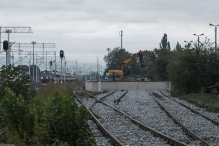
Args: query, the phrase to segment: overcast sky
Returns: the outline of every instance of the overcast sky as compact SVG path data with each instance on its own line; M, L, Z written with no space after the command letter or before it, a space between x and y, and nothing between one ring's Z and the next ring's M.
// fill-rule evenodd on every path
M177 41L183 46L185 45L184 40L189 41L194 41L198 39L192 34L199 34L203 33L214 42L214 28L208 23L219 24L218 14L219 14L219 0L0 0L0 26L29 26L33 29L33 34L10 34L10 40L22 43L29 43L33 41L40 43L56 43L57 49L45 49L49 51L57 51L57 55L60 50L64 50L67 60L76 60L80 63L96 63L96 57L98 55L101 65L105 66L103 57L107 52L106 48L111 48L120 47L121 42L119 31L123 30L123 48L132 53L136 53L140 50L152 50L159 47L159 44L164 33L166 33L172 49L175 48ZM7 35L2 33L2 40L7 39ZM204 40L203 35L200 40ZM22 49L25 50L32 50L30 49Z

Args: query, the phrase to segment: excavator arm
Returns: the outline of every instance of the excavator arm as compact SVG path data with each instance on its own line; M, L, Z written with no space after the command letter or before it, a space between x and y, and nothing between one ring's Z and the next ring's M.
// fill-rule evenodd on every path
M134 54L132 57L124 61L122 64L121 70L123 71L123 65L128 63L134 59L138 57L139 57L140 64L142 68L145 68L143 61L143 54L141 50L140 49L139 53Z
M126 60L121 64L121 70L109 70L109 75L113 77L113 82L115 78L115 77L122 76L124 76L124 71L123 73L124 65L125 64L126 64L133 60L134 59L138 57L139 57L139 61L142 68L145 68L143 60L143 54L141 50L140 49L139 53L134 54L133 56Z

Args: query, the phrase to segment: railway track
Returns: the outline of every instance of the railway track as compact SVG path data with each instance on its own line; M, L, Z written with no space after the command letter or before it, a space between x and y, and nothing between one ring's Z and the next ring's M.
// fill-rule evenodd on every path
M95 108L93 103L92 107L94 107L93 112L98 111L102 118L99 121L103 123L108 129L108 130L113 129L111 132L116 137L124 144L139 145L176 145L185 146L186 144L180 141L174 139L168 136L157 131L152 128L147 126L136 120L127 114L122 111L115 108L110 105L109 105L102 101L105 98L107 98L107 96L104 97L99 100L94 96L87 92L83 90L83 91L91 96L96 100L95 104ZM119 99L121 99L121 95L122 96L124 96L127 92L120 95ZM112 127L112 125L114 125L117 124L116 126ZM127 124L129 128L125 127ZM135 124L135 125L131 124L131 122ZM139 127L141 128L136 128Z
M194 137L191 137L191 134L184 130L181 125L177 125L173 119L168 117L168 116L159 106L152 98L148 97L147 93L146 91L130 91L133 92L123 98L121 104L118 99L117 101L116 99L117 107L118 107L125 112L129 114L134 118L149 126L154 128L156 130L160 131L160 132L185 143L189 145L203 145L200 140L195 140ZM128 108L130 107L134 107L132 109ZM138 92L138 96L136 93ZM135 97L132 96L135 95Z
M112 145L120 146L124 146L121 142L110 133L98 120L89 109L90 108L87 108L83 102L74 91L73 92L77 99L80 104L84 106L88 113L93 119L93 120L96 124L98 127L106 137L110 139L111 140L109 140Z
M154 100L158 103L163 110L178 123L178 124L182 126L185 131L194 138L199 140L205 145L210 145L217 146L219 143L219 132L218 121L214 120L187 106L172 99L173 98L168 98L163 94L152 92Z
M218 121L215 119L213 119L209 117L194 109L185 104L182 103L174 99L169 96L168 96L165 94L161 92L160 91L161 94L170 99L174 101L187 108L188 109L189 109L193 112L200 115L213 123L218 126L219 126L219 121Z

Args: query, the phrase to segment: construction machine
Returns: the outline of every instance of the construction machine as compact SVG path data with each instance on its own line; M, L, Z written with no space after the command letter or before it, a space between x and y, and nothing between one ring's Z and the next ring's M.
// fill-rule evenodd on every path
M132 57L124 61L121 65L121 70L109 70L109 74L112 78L113 76L113 82L115 80L115 76L116 77L126 76L128 74L124 74L123 69L124 69L124 65L128 63L134 59L138 57L139 57L139 61L142 68L146 68L145 67L143 60L143 54L141 50L140 49L139 53L134 54Z

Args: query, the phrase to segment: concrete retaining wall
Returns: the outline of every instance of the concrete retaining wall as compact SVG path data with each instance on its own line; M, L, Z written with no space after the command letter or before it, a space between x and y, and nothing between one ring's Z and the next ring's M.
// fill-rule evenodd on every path
M99 90L103 91L104 90L159 90L164 91L169 90L170 92L171 88L171 82L169 81L164 81L162 82L103 82L99 83L100 84L101 84L101 89L99 89ZM98 91L98 87L98 82L89 82L89 81L85 83L85 88L86 90L95 92ZM100 88L100 86L99 87Z

